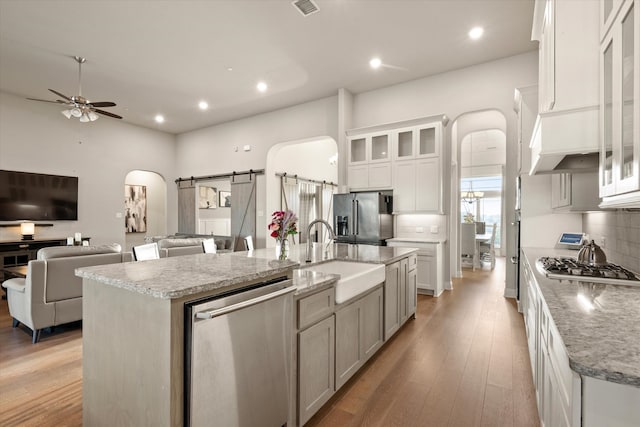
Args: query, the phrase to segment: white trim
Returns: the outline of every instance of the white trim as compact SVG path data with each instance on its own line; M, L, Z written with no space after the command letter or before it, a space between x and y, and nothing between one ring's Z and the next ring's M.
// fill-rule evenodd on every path
M510 288L505 287L504 296L506 298L511 298L515 299L517 297L517 293L516 289Z

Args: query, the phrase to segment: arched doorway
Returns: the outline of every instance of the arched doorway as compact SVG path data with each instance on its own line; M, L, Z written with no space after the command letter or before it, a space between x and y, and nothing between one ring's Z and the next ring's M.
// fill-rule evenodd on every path
M470 208L476 221L479 215L486 216L492 223L498 221L497 229L501 234L495 238L500 242L506 241L504 222L505 214L504 191L506 155L506 120L502 112L495 110L486 110L462 114L454 121L452 127L452 162L451 189L453 197L451 199L451 225L450 229L451 243L451 274L455 277L462 277L460 242L460 226L464 219L465 210L462 195L464 189L467 194L473 181L476 187L472 189L475 194L483 193L481 197L467 197L466 203L472 200ZM481 186L487 190L482 192Z
M285 172L289 176L297 175L310 180L323 181L337 183L338 179L338 161L337 154L338 150L336 141L332 137L324 136L280 143L273 146L268 152L265 171L266 181L266 210L264 230L271 221L271 213L282 208L282 189L281 180L276 174ZM324 197L321 217L328 217L330 222L331 214L326 212L330 207L330 198L328 194ZM275 246L275 241L270 238L266 238L266 247ZM306 222L301 220L298 232L305 232L300 225ZM298 215L295 208L290 208Z
M125 202L123 220L123 227L125 231L125 250L130 251L132 246L143 244L147 236L167 235L167 189L165 179L159 174L155 172L139 170L133 170L126 174L124 182L124 196Z

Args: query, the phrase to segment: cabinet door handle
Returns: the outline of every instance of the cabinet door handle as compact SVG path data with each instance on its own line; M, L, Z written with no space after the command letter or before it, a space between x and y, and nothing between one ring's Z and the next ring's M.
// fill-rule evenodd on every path
M23 249L28 248L29 248L29 245L27 244L23 244L19 245L19 248Z

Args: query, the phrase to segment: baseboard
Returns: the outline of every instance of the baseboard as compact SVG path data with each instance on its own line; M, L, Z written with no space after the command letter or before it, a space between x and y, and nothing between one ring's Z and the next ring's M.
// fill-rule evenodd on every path
M516 289L509 288L505 288L504 295L505 298L514 298L514 300L517 296L517 294Z
M521 301L519 300L517 300L517 309L519 313L522 313L523 312L522 307Z
M447 290L453 290L453 288L452 281L448 281L447 283L446 281L445 288Z

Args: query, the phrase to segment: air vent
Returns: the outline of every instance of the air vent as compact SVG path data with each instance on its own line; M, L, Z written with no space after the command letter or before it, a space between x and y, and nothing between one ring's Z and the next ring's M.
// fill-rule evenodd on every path
M308 16L320 10L318 6L311 0L294 0L292 3L295 8L304 16Z

